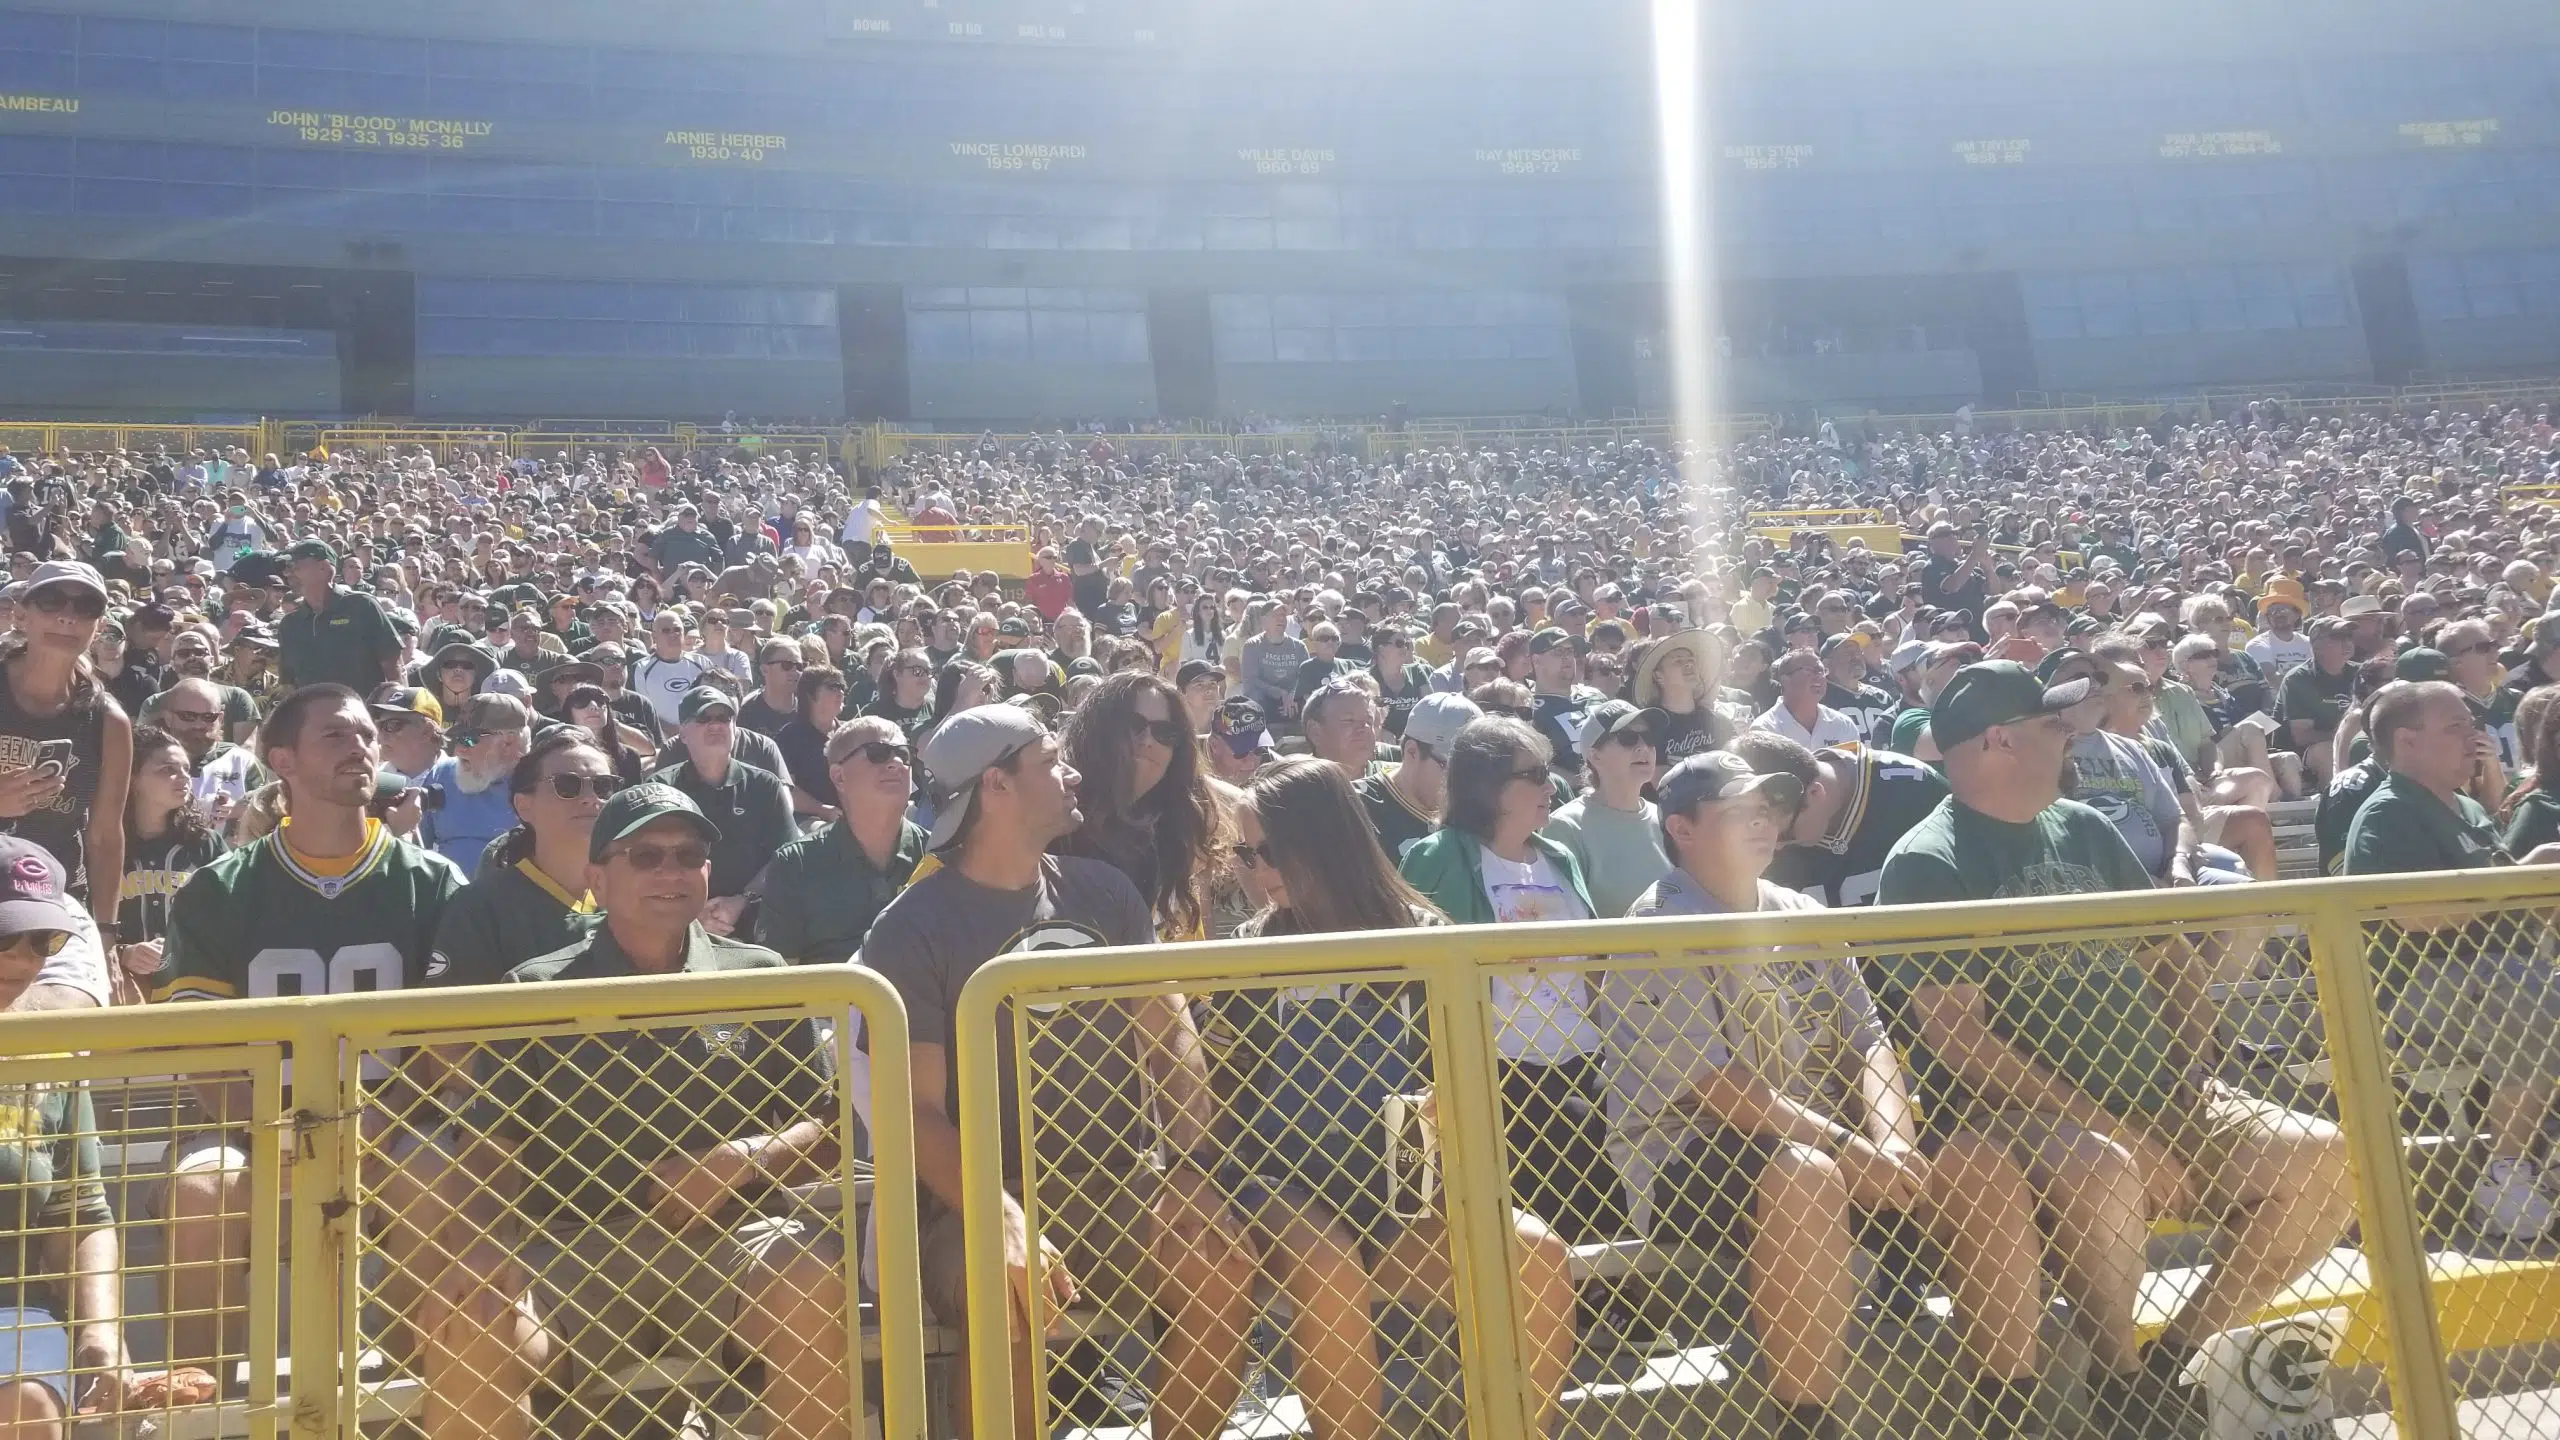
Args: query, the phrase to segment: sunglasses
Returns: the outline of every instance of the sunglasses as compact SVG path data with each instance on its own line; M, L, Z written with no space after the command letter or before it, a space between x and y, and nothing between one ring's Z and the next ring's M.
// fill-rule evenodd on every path
M1230 848L1237 865L1249 868L1258 863L1277 868L1267 843L1248 843L1238 842Z
M884 765L892 763L912 765L914 753L911 746L897 742L873 741L852 748L836 758L834 763L842 763L857 756L871 765Z
M1180 722L1173 720L1150 720L1141 716L1132 716L1129 727L1132 738L1151 736L1159 744L1169 749L1179 747L1188 737L1187 728Z
M804 671L807 667L804 661L777 658L767 660L763 663L769 667L778 667L793 671Z
M222 716L220 711L194 711L171 708L165 712L173 719L196 725L211 725L219 722Z
M30 930L8 937L7 943L0 946L0 953L12 953L24 948L32 948L41 956L49 958L62 950L69 939L68 932L48 930Z
M596 775L556 774L546 778L552 795L564 800L578 799L582 793L590 793L600 801L610 798L624 787L624 783L617 775Z
M708 847L697 842L676 845L632 844L616 852L629 863L634 870L643 873L653 873L663 870L693 871L702 869L709 861Z
M1545 766L1531 768L1519 769L1509 772L1508 780L1530 783L1545 787L1550 783L1549 779L1550 773Z
M473 670L477 668L474 663L468 660L458 659L446 661L441 668L446 671L459 670Z
M106 604L104 598L86 590L62 586L50 586L26 597L26 605L40 613L57 614L67 611L81 619L97 619L104 615Z

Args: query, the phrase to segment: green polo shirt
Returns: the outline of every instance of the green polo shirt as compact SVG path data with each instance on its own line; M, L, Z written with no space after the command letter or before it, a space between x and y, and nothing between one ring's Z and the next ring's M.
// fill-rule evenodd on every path
M333 585L324 607L317 612L299 605L277 623L281 673L290 687L332 682L345 685L362 697L387 680L386 662L400 656L402 643L375 598Z
M874 865L854 838L848 823L839 819L806 838L782 846L768 868L756 930L757 942L797 964L841 963L854 957L877 915L907 885L926 853L927 831L912 822L903 822L898 841L885 869Z
M689 761L660 770L653 778L687 793L721 834L711 847L711 897L739 896L778 849L798 838L787 785L772 772L733 758L721 784L711 784Z
M623 1220L648 1209L656 1191L650 1168L672 1154L700 1155L726 1140L777 1134L806 1119L832 1124L836 1106L832 1061L807 1019L751 1021L694 1017L645 1029L537 1036L495 1043L484 1052L480 1068L483 1093L471 1116L476 1127L513 1143L527 1185L517 1205L537 1225ZM518 965L505 977L508 984L639 976L608 927L600 923L586 941ZM682 971L689 973L781 968L785 962L770 950L709 934L697 924L691 928Z

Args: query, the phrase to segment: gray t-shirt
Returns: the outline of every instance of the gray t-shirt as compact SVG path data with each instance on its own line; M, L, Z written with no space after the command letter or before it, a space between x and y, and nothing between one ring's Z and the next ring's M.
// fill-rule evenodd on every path
M1586 887L1599 918L1620 918L1670 867L1660 846L1657 806L1639 798L1637 810L1619 810L1601 804L1594 794L1586 793L1554 812L1542 832L1571 851L1583 870Z
M2167 872L2182 815L2177 783L2139 740L2102 731L2076 738L2068 752L2075 776L2069 796L2095 808L2116 827L2147 872L2156 878Z
M1006 892L978 885L953 868L941 869L907 887L877 916L855 960L881 973L898 991L907 1010L912 1043L945 1047L946 1102L956 1123L958 1102L954 1017L963 986L982 965L999 956L1050 950L1148 944L1157 938L1145 903L1125 874L1102 861L1047 855L1035 886ZM1128 1000L1108 1000L1030 1007L1033 1105L1043 1165L1067 1172L1106 1169L1133 1175L1150 1138ZM1001 1115L1019 1115L1011 1025L999 1021ZM1008 1124L1003 1135L1007 1184L1019 1188L1023 1172L1020 1134Z
M1854 964L1837 956L1793 960L1773 950L1768 959L1656 969L1612 969L1602 976L1597 1014L1606 1042L1612 1129L1632 1138L1619 1164L1639 1205L1651 1196L1653 1179L1673 1155L1720 1124L1690 1102L1699 1081L1716 1068L1739 1065L1799 1102L1849 1120L1857 1069L1884 1034L1877 1005ZM1725 907L1681 870L1673 869L1635 902L1627 918L1725 913ZM1823 909L1812 897L1763 879L1758 883L1760 912Z

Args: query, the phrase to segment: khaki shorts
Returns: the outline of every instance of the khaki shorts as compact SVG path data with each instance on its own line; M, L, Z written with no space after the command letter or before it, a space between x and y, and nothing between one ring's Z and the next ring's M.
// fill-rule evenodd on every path
M1040 1219L1040 1231L1060 1250L1079 1291L1078 1307L1127 1314L1152 1301L1158 1286L1151 1242L1153 1198L1161 1180L1150 1168L1134 1178L1095 1170L1074 1176L1044 1175L1044 1190L1051 1191ZM920 1200L920 1276L923 1301L937 1323L963 1327L967 1313L965 1247L961 1216L927 1195Z
M731 1343L747 1295L804 1256L842 1267L843 1237L825 1216L799 1208L783 1215L751 1217L726 1226L706 1223L675 1232L647 1217L560 1233L539 1233L523 1243L518 1254L532 1274L535 1313L556 1344L567 1352L574 1374L553 1377L570 1388L584 1374L619 1371L675 1352L719 1361L741 1358Z
M2319 1117L2290 1110L2275 1102L2220 1088L2211 1099L2187 1096L2149 1124L2195 1174L2193 1202L2181 1219L2215 1219L2227 1213L2241 1199L2226 1188L2232 1160L2242 1148L2279 1140L2284 1132L2334 1128ZM2071 1126L2071 1122L2043 1112L2002 1110L1976 1120L1971 1127L2008 1145L2014 1160L2032 1171L2035 1156L2047 1140Z
M2560 1073L2560 987L2550 966L2531 957L2490 954L2456 960L2429 959L2400 984L2386 987L2385 1034L2401 1066L2409 1068L2470 1063L2491 1081L2547 1081Z

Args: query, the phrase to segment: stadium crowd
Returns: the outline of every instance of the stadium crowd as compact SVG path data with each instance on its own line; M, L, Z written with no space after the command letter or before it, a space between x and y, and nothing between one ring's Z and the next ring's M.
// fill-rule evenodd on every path
M2321 868L2358 875L2559 860L2559 515L2508 493L2560 475L2550 413L2293 415L2273 401L2232 419L2101 433L1769 435L1694 455L1633 443L1515 452L1125 453L1125 437L1071 434L922 455L852 477L813 454L90 454L0 457L11 578L0 598L0 988L26 1009L847 962L887 976L912 1023L926 1298L947 1324L965 1321L952 1009L971 972L1017 949L2243 884L2277 876L2276 804L2316 799ZM2237 931L2183 943L2089 943L2070 966L2008 966L1996 952L1496 983L1530 1374L1552 1402L1577 1344L1568 1246L1628 1235L1746 1240L1767 1385L1786 1436L1832 1434L1845 1371L1852 1249L1885 1233L1925 1235L1960 1314L1979 1433L2025 1433L2039 1369L2039 1226L2090 1341L2098 1423L2123 1434L2200 1433L2190 1360L2337 1244L2352 1216L2337 1128L2230 1085L2205 987L2282 963L2268 937ZM1145 1397L1160 1437L1215 1435L1243 1386L1256 1276L1295 1297L1296 1384L1324 1434L1378 1434L1384 1400L1367 1287L1446 1294L1435 1225L1384 1206L1376 1108L1428 1083L1420 1021L1373 996L1132 1002L1067 1145L1116 1186L1092 1234L1027 1232L1019 1136L1008 1135L1008 1265L1059 1304L1144 1272L1168 1327ZM503 1254L462 1259L413 1303L434 1436L529 1434L534 1379L613 1334L571 1309L499 1324L580 1226L657 1225L668 1274L740 1251L739 1212L766 1224L751 1262L718 1266L780 1434L845 1434L826 1246L773 1199L830 1170L825 1057L776 1031L769 1096L708 1096L694 1127L616 1134L622 1184L525 1203ZM2560 1169L2545 1157L2560 1021L2550 977L2446 921L2386 1000L2394 1038L2481 1066L2495 1152L2470 1199L2482 1234L2525 1243L2553 1228ZM0 1151L14 1183L50 1155L30 1237L64 1245L73 1294L18 1278L16 1418L37 1422L80 1404L67 1376L117 1371L115 1219L69 1110ZM223 1296L243 1294L249 1197L244 1095L209 1085L171 1185L178 1357L221 1355ZM579 1157L605 1119L526 1095L417 1051L403 1082L455 1098L477 1173ZM2148 1345L2134 1331L2147 1220L2218 1219L2226 1254ZM898 521L1030 529L1028 581L942 569ZM1910 538L1901 554L1748 512L1861 507ZM1804 997L1757 1026L1734 987Z

